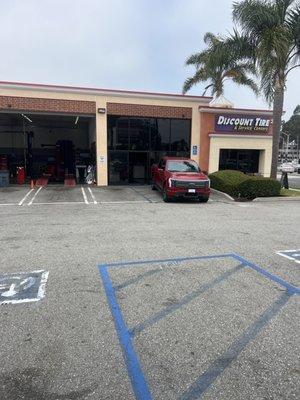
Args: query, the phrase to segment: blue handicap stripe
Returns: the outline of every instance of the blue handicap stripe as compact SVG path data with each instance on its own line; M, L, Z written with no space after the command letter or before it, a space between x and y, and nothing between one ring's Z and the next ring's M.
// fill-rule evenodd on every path
M137 400L151 400L152 398L145 378L140 365L138 357L135 351L127 328L120 309L111 280L108 273L106 266L99 266L99 270L104 286L110 309L113 316L116 330L122 348L127 369L135 396Z

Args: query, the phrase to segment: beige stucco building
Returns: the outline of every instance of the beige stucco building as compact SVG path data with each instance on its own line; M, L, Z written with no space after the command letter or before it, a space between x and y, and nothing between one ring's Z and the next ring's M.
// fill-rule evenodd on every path
M13 181L17 165L24 165L28 175L40 176L45 175L57 182L62 181L66 175L75 175L78 181L83 178L81 171L89 164L96 165L97 185L148 183L151 165L163 155L189 156L198 162L203 170L210 173L222 169L239 169L249 173L256 173L266 176L270 175L272 139L271 112L262 110L249 110L209 106L212 98L208 97L74 87L18 83L0 82L0 157L6 160Z

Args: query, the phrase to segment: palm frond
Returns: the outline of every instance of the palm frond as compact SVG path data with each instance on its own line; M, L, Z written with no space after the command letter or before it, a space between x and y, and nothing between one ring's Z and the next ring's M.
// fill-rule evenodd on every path
M198 53L193 54L189 57L187 59L185 63L187 65L192 65L196 67L198 69L201 64L205 63L205 61L207 57L207 51L203 51Z
M234 58L250 60L255 58L255 44L250 36L246 34L243 34L234 29L232 34L229 35L224 42L224 44L229 49L230 53Z
M205 96L207 93L208 89L212 89L212 93L214 91L213 87L214 87L213 83L212 83L208 85L204 88L203 94L202 92L202 96Z
M300 56L300 4L298 4L292 9L288 10L286 21L286 24L292 35L294 43L295 51L295 57L297 62Z
M207 32L204 36L203 41L204 39L204 43L211 47L215 45L220 42L220 37L217 36L210 32Z
M274 99L275 87L277 74L275 69L273 68L274 69L269 68L264 71L261 75L260 85L260 89L268 103L271 105Z
M237 74L233 77L232 76L232 81L239 85L246 86L247 86L252 89L252 90L257 96L259 93L259 89L257 83L252 79L247 76L244 72L239 72L241 73Z
M245 0L240 2L234 2L233 7L233 19L241 26L242 32L250 36L254 39L258 39L263 31L267 28L272 28L278 25L278 14L274 3L269 1L255 0Z
M208 80L208 77L206 71L203 69L198 69L193 76L186 79L183 86L182 93L185 94L194 86L199 83L204 82Z

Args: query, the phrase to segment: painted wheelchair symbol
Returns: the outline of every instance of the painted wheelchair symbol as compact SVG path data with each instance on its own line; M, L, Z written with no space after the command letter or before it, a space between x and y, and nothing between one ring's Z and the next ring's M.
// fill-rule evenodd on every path
M42 270L25 273L19 273L2 276L0 276L0 304L12 304L28 302L37 301L43 298L45 293L45 287L47 280L48 276L48 272Z
M15 296L19 293L23 291L25 291L31 287L36 283L36 279L32 277L25 278L17 277L18 276L11 278L4 278L0 279L0 293L3 289L5 291L1 293L1 296L9 298Z

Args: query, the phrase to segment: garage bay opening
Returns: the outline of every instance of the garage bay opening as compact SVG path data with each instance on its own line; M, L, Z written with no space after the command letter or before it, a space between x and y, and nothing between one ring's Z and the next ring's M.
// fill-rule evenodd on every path
M87 173L88 166L95 166L95 140L95 118L77 115L52 115L28 113L0 113L0 167L2 171L7 171L8 184L25 183L32 179L38 181L42 184L53 183L63 183L72 185L78 183L84 183Z

